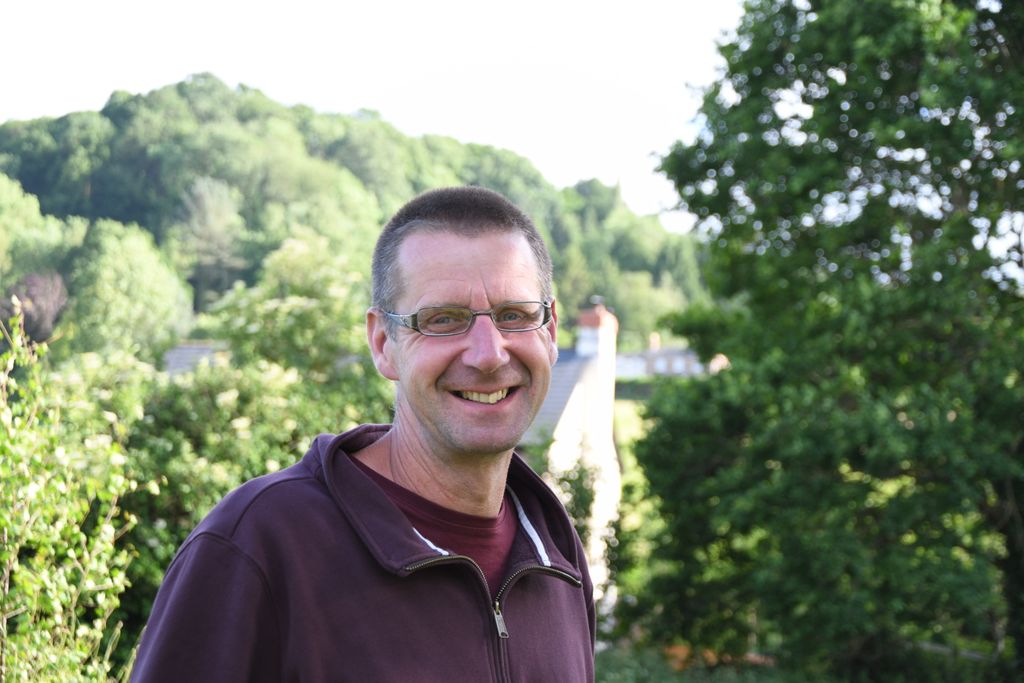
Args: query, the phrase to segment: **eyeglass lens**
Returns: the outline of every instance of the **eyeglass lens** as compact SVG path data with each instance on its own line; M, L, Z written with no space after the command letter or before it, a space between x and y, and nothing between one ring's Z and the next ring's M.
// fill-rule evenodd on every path
M426 334L446 335L464 332L469 329L477 315L485 315L489 312L473 312L470 308L450 306L452 307L428 307L420 309L415 316L419 330ZM511 302L495 307L490 313L496 327L504 331L525 331L538 328L543 324L545 308L541 302Z

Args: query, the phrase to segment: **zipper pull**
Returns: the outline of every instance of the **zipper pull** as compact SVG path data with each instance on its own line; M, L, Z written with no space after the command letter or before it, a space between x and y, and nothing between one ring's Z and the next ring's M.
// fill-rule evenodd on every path
M503 639L508 639L509 637L505 622L500 609L499 603L495 600L494 607L494 613L495 621L499 637Z

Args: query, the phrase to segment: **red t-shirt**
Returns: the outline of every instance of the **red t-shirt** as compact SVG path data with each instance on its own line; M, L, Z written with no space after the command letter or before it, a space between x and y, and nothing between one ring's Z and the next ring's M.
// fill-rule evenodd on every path
M432 502L384 477L361 462L353 459L355 463L377 483L391 500L406 516L417 531L436 546L460 555L464 555L474 560L484 572L492 596L499 590L508 558L518 525L513 505L507 492L497 517L493 518L471 515L452 510Z

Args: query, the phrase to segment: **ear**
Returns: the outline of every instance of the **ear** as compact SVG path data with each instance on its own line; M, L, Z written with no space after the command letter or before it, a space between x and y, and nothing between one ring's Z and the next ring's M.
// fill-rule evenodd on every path
M548 324L542 329L548 334L550 364L553 366L558 359L557 335L557 314L556 301L552 298L551 305L551 319Z
M397 381L398 375L393 359L393 355L395 351L394 342L387 334L387 320L381 311L372 306L366 313L366 327L368 343L375 366L382 376L390 380Z

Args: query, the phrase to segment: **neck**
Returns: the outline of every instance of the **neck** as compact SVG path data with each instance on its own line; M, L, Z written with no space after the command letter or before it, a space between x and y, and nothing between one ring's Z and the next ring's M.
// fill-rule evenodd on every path
M504 495L511 452L492 455L452 455L440 456L407 439L397 423L389 432L369 446L353 454L355 458L386 478L436 504L463 513L483 517L493 518L498 516Z

